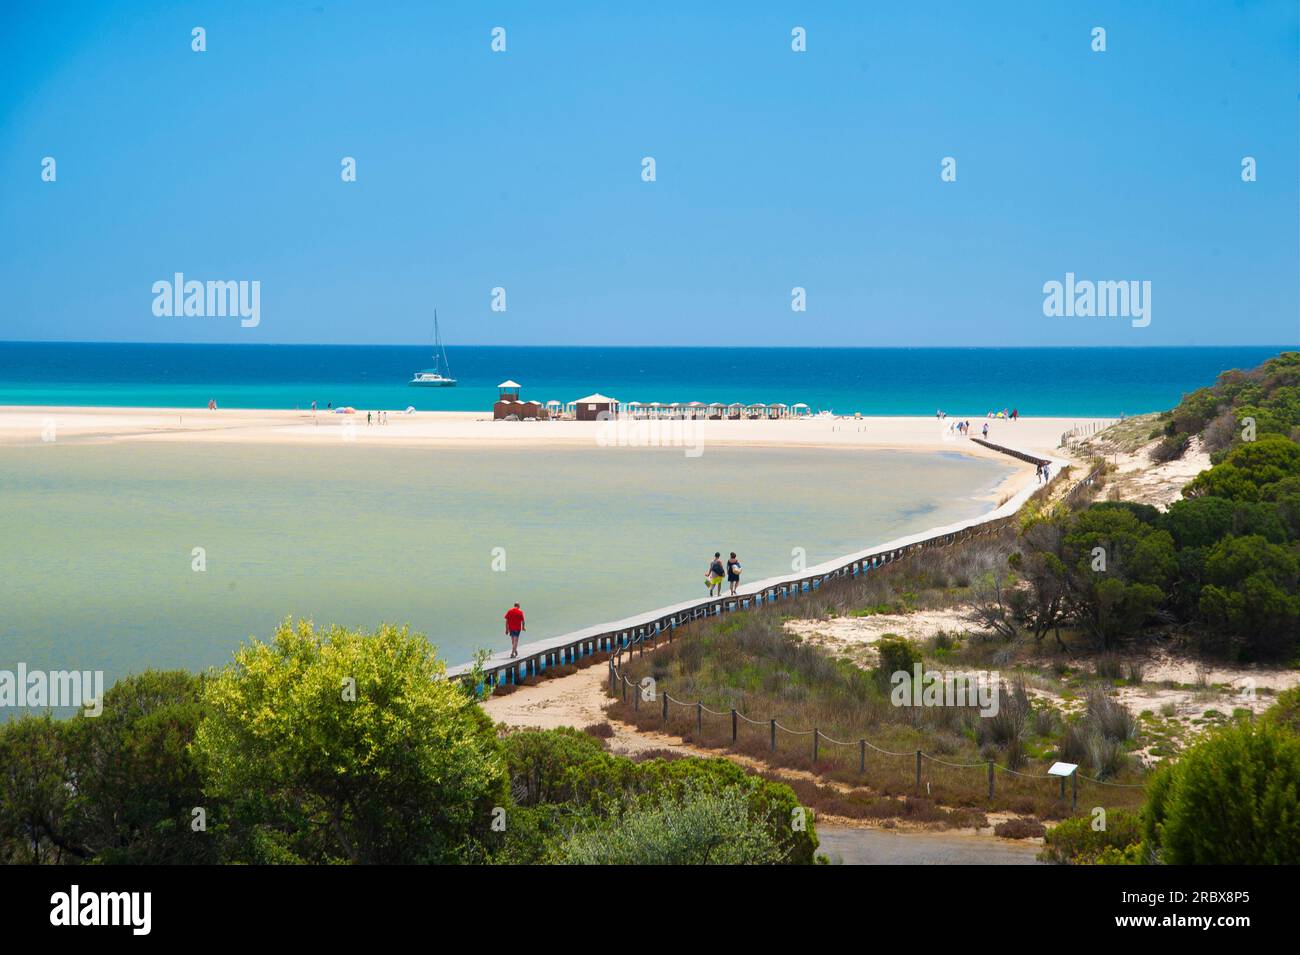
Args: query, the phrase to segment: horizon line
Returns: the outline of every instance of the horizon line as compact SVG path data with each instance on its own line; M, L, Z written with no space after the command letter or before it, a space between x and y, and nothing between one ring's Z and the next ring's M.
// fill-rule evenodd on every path
M1300 342L1292 344L1264 343L1247 343L1179 345L1175 344L1059 345L780 345L612 344L506 344L464 343L443 346L450 348L612 349L715 350L934 350L1114 350L1242 348L1264 348L1285 351L1300 350ZM0 345L156 345L186 347L257 347L374 348L426 348L428 342L407 343L344 342L340 343L296 342L187 342L163 341L0 339Z

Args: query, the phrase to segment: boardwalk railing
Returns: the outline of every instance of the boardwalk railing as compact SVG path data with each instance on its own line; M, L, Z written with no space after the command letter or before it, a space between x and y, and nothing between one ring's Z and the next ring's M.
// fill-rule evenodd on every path
M499 652L480 664L484 690L489 692L501 684L516 684L561 666L573 665L589 655L621 652L631 647L653 648L663 641L672 642L674 632L683 625L709 617L766 606L814 591L837 580L857 578L925 550L949 547L998 532L1016 521L1020 509L1028 500L1045 495L1050 487L1028 485L987 515L891 541L883 545L809 568L801 573L764 580L741 588L737 595L684 602L612 623L602 624L520 647L521 655L515 659ZM1070 463L1046 458L976 438L980 445L1031 463L1050 465L1052 483L1064 478ZM464 664L447 669L448 678L468 678L476 672L476 664ZM1090 484L1096 476L1096 471L1084 480ZM1073 495L1080 489L1077 485L1068 492Z

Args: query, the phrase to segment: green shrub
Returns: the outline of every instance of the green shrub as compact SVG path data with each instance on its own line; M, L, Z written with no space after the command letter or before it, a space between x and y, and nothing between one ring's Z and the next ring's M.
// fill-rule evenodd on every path
M1038 854L1041 861L1063 864L1095 864L1101 862L1101 855L1108 851L1123 851L1142 843L1142 827L1140 814L1114 808L1101 816L1074 817L1062 821L1046 832L1044 849Z
M1189 748L1177 762L1164 764L1149 784L1147 809L1144 819L1145 842L1160 861L1170 864L1300 864L1300 738L1262 720L1257 725L1243 722L1216 729Z
M879 659L875 672L876 683L882 692L888 693L893 685L892 680L895 673L903 672L907 674L910 681L914 673L914 665L922 661L921 653L907 640L896 636L886 636L877 641L875 645L879 655Z

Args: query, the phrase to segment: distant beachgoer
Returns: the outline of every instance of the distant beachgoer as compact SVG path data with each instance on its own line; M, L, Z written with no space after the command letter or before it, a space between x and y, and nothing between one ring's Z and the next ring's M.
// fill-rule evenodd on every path
M1043 473L1043 466L1041 462L1036 466L1036 479L1038 483L1042 483Z
M1018 409L1013 408L1011 412L1010 417L1013 421L1018 419Z
M371 424L372 412L367 412L367 425L370 426Z
M738 560L735 552L731 552L730 557L726 564L727 578L730 585L730 594L734 596L737 594L737 590L740 580L741 566Z
M1045 462L1042 467L1043 479L1044 483L1048 483L1050 479L1050 464Z
M313 400L310 405L313 416L317 410L317 404L315 400Z
M327 410L332 410L332 401L328 402L327 403Z
M511 650L510 657L517 657L518 642L521 632L526 631L525 618L519 603L515 602L513 606L504 615L506 633L511 639Z
M708 591L710 596L714 596L715 587L717 592L716 595L720 596L721 592L722 584L725 578L725 570L721 559L720 552L715 552L714 557L710 564L706 577L706 583L709 589Z
M989 427L987 421L983 426L982 433L984 438L987 439L989 431Z

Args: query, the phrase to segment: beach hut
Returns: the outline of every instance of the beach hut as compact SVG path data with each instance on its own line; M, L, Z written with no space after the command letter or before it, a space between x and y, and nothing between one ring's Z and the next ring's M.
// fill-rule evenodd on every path
M793 417L808 417L811 413L811 409L806 403L797 403L791 407L791 413Z
M532 400L525 402L520 400L521 385L513 380L506 380L498 385L499 396L493 407L493 420L509 420L513 415L516 420L528 417L543 419L548 416L548 412L539 402Z
M687 406L687 417L691 419L702 418L707 417L707 406L698 401L691 401Z
M777 403L767 405L767 413L770 418L783 418L787 416L788 410L788 406L783 403Z
M727 418L739 420L744 417L745 407L742 403L736 402L729 405L727 411Z
M663 417L664 413L664 407L661 402L654 401L647 404L649 417L656 419Z
M560 401L552 399L547 401L545 405L548 418L554 418L559 416L563 410L563 405Z
M747 416L751 419L756 419L765 417L767 412L767 406L763 403L752 403L747 406Z
M614 415L617 411L618 405L617 400L597 393L579 399L576 403L576 419L582 421L593 421Z
M632 401L621 405L621 412L626 412L627 415L633 418L637 418L644 417L642 403L636 401Z
M727 407L725 403L717 402L708 404L708 416L710 420L722 419L726 414Z

